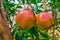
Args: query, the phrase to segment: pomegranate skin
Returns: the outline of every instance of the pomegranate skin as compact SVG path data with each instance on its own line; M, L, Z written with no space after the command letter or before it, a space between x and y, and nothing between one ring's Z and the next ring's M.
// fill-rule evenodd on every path
M49 13L45 12L43 12L36 15L36 23L38 28L42 30L45 30L51 28L51 27L53 23L53 15L52 17Z
M15 19L17 24L18 24L19 28L26 29L30 29L34 26L35 22L35 18L34 13L30 10L25 10L27 9L20 11L22 12L18 12L18 14L17 14Z

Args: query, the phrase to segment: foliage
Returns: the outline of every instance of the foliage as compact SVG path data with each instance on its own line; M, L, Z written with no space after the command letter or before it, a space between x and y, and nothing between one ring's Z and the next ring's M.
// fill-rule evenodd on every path
M18 25L16 23L15 24L13 23L14 20L12 18L14 18L16 14L16 12L20 11L20 9L24 7L24 4L26 4L26 5L34 4L32 5L32 8L36 14L39 13L43 11L43 7L42 6L43 6L43 1L42 0L30 0L30 4L28 2L27 0L17 0L17 3L16 3L16 0L12 0L10 1L10 0L4 0L4 3L3 4L4 4L4 7L7 15L6 17L7 17L7 19L12 29L11 30L12 30L12 36L14 37L15 40L21 40L22 39L22 40L28 40L28 37L30 39L31 38L31 40L40 40L41 38L42 40L49 40L51 39L49 35L47 35L47 33L51 29L43 31L37 29L36 27L31 28L31 30L22 30L22 29L21 30L17 30ZM57 14L59 14L60 11L60 1L58 0L55 1L55 0L46 0L46 4L47 4L47 9L46 9L46 12L51 12L51 7L53 7L56 11ZM60 28L59 26L56 26L56 30L58 30L60 32L60 30L58 28ZM13 17L11 18L11 17ZM12 28L13 27L13 28Z

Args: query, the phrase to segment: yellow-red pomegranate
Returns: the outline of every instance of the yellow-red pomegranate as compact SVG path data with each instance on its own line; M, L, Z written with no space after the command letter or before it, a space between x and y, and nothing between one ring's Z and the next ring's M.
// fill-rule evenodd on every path
M17 16L16 14L16 19L15 19L17 24L19 25L19 28L25 29L29 29L33 27L35 23L35 18L34 14L31 10L27 9L25 9L20 12L18 12Z
M46 12L43 12L36 15L36 23L38 28L42 30L45 30L50 28L53 23L53 18L50 14Z

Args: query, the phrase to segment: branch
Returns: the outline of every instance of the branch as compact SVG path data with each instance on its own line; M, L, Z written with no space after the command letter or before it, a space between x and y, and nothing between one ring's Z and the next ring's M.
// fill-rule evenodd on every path
M3 38L5 40L13 40L12 37L11 32L9 28L9 25L7 21L5 12L4 11L3 0L0 0L0 8L1 6L0 11L0 34Z

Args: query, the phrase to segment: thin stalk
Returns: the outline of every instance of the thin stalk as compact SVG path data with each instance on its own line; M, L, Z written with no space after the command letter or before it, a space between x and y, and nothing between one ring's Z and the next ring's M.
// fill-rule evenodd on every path
M32 9L32 10L34 14L35 15L37 14L35 13L33 8L30 2L30 0L28 0L28 3Z
M55 9L52 8L54 7L51 7L52 15L54 18L54 24L55 26L53 28L52 40L56 40L54 39L55 37L55 33L54 35L55 31L55 27L57 26L57 14Z
M46 11L46 0L43 0L43 8L44 10L42 11Z

